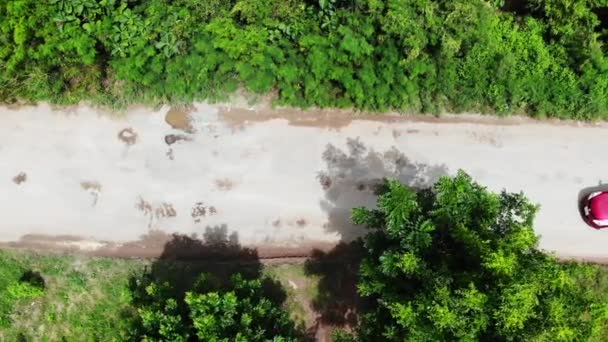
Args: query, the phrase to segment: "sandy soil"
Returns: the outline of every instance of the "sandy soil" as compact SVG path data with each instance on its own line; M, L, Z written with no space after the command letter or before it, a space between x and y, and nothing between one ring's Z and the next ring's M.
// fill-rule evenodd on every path
M584 258L608 258L608 232L591 230L581 221L577 205L580 192L608 178L608 159L604 158L608 128L605 124L543 123L521 118L499 119L471 115L442 117L353 116L344 112L249 109L196 104L188 109L133 109L122 115L103 113L87 107L76 107L69 110L55 110L46 105L18 108L0 107L0 191L2 195L0 229L0 241L11 246L49 244L63 248L80 248L88 251L126 248L135 245L160 232L161 237L150 248L159 249L170 233L203 236L206 230L220 228L241 244L297 251L305 246L326 245L358 236L362 230L349 224L349 208L361 205L374 206L373 186L382 176L396 177L415 186L429 185L442 175L464 169L480 182L495 190L523 191L542 207L536 221L537 232L542 235L541 246L562 256Z

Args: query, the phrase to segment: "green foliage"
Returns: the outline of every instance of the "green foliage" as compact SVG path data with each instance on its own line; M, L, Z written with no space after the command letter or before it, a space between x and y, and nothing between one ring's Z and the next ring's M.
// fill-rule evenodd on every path
M287 312L281 308L281 303L276 301L264 286L268 279L247 279L237 273L227 281L222 281L210 274L202 273L191 291L186 292L185 297L181 299L172 296L172 287L167 283L160 284L148 278L144 278L137 288L145 291L135 291L134 296L140 320L133 334L133 340L189 341L195 339L210 341L271 341L280 342L297 340L296 329Z
M11 324L10 316L17 298L14 294L8 295L9 288L13 293L17 292L15 287L20 285L19 278L23 271L19 264L9 255L0 252L0 328L6 327Z
M562 263L537 249L538 237L534 234L532 223L536 208L521 194L506 193L494 194L474 182L462 171L455 178L443 177L432 189L416 192L390 179L378 200L378 209L357 208L353 212L353 222L368 226L372 231L363 239L367 253L363 260L358 288L361 294L377 302L377 307L365 317L357 338L366 341L376 341L380 335L386 341L569 341L574 340L599 341L605 338L608 301L607 293L593 288L602 272L598 267L573 263ZM341 339L349 340L345 334Z
M44 287L38 286L29 282L25 281L20 281L20 282L12 284L7 288L7 295L12 296L15 300L28 299L40 297L44 294Z
M605 43L608 36L607 2L602 0L535 0L513 1L463 0L446 1L430 0L362 0L352 1L330 0L232 0L228 1L158 0L143 1L123 0L0 0L0 102L47 101L63 104L85 100L101 104L123 105L135 102L185 102L222 99L240 87L255 93L276 92L277 103L294 106L349 107L366 110L402 110L437 113L443 111L480 111L504 114L525 113L533 116L584 119L604 119L608 117L608 66Z

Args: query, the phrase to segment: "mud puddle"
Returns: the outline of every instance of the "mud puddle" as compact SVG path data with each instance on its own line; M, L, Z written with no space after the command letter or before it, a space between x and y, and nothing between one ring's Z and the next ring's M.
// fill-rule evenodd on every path
M166 113L165 118L165 122L170 125L173 129L177 129L190 134L195 133L195 130L192 124L192 119L190 113L195 109L190 106L178 106L172 108Z

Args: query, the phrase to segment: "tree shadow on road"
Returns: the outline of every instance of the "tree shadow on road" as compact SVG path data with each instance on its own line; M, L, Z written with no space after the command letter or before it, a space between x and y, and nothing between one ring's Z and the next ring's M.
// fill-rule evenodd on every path
M326 229L331 232L337 232L344 242L352 241L365 233L364 228L355 226L351 220L351 210L356 207L376 207L377 191L387 178L397 179L403 183L415 188L424 188L433 184L442 176L448 174L448 168L444 165L430 165L412 161L403 153L394 147L384 152L379 152L367 147L358 139L348 138L346 144L347 150L345 151L331 144L327 145L322 157L326 165L325 169L318 173L319 182L325 193L325 198L320 202L321 207L327 214Z

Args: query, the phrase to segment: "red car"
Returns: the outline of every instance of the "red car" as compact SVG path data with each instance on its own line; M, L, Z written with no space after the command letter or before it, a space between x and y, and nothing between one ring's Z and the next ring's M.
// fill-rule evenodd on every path
M586 202L583 207L584 217L587 224L596 229L608 228L608 191L597 191L592 193L586 198Z

